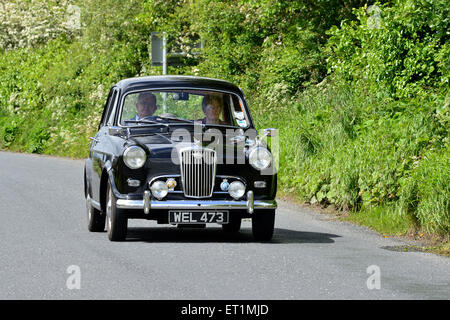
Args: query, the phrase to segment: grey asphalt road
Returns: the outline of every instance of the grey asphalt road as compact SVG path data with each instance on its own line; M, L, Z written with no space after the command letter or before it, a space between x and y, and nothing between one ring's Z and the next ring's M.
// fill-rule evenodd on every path
M401 252L388 249L406 244L401 241L382 237L366 228L334 220L330 216L318 213L284 202L279 203L273 241L269 243L254 242L251 233L251 222L245 221L240 235L224 235L220 228L214 226L198 230L189 230L159 225L152 221L130 220L127 242L115 243L108 241L106 233L88 233L86 222L82 177L84 161L23 154L0 152L0 299L229 299L450 299L450 258L419 252Z

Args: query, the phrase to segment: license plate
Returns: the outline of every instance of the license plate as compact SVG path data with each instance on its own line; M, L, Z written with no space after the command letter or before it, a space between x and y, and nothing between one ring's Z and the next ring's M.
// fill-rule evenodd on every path
M172 224L178 224L178 223L182 224L199 223L203 224L208 223L213 223L224 224L228 223L228 211L173 211L169 211L169 223Z

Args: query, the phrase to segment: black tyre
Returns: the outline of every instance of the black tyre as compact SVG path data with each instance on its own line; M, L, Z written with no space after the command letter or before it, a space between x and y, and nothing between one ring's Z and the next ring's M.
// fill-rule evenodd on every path
M222 224L222 228L224 232L229 233L237 233L239 232L241 227L241 223L242 219L240 214L236 213L231 213L230 211L229 216L229 222L226 224Z
M252 216L252 231L254 239L258 241L270 241L272 238L274 230L275 214L275 209L266 209L264 210L255 210Z
M102 212L92 206L89 196L86 199L86 209L88 224L88 230L91 232L103 232L105 228L105 214L102 214Z
M121 212L116 206L116 199L112 190L109 181L106 192L106 226L109 240L114 241L122 241L126 239L127 232L128 220Z

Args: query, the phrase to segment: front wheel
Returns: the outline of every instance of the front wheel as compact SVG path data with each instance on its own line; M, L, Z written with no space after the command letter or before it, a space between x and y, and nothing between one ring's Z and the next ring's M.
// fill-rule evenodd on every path
M108 184L106 198L106 224L108 237L110 241L121 241L125 240L127 233L128 220L123 214L116 206L116 199L113 192L109 181Z
M255 210L252 216L252 231L254 239L258 241L270 241L272 238L274 230L275 214L275 209L265 209L263 210Z

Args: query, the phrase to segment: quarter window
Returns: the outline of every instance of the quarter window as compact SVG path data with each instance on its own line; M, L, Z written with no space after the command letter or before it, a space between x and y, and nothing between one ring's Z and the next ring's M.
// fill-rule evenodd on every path
M118 90L116 89L115 88L112 97L111 95L110 103L108 107L109 112L108 116L107 125L110 126L114 124L115 112L116 114L117 100Z

